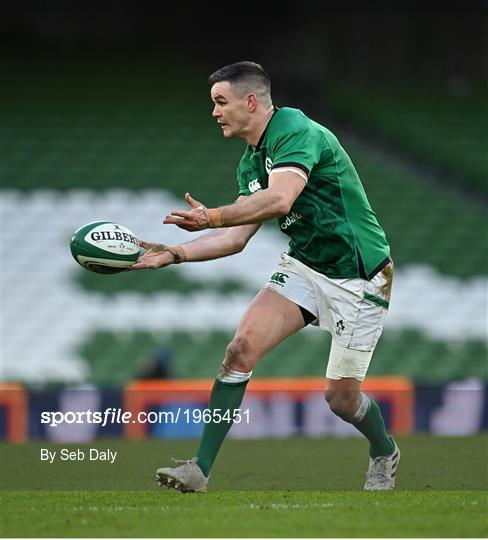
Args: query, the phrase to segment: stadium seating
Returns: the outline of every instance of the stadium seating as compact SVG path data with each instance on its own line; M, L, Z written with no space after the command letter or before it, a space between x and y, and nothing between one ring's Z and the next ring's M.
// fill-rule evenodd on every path
M488 103L486 85L482 83L471 85L462 81L452 81L451 84L426 86L409 84L397 85L351 85L331 84L327 85L325 100L328 106L356 126L404 154L419 160L420 164L430 166L431 170L458 182L460 189L487 194L488 157L486 152Z
M220 364L225 347L232 337L232 332L202 332L189 334L185 332L165 333L135 332L130 334L104 333L95 334L84 346L81 352L89 361L93 375L100 382L109 386L126 382L148 365L161 344L169 346L174 350L171 364L174 377L213 377ZM408 376L420 382L442 382L469 377L487 378L486 367L482 360L486 355L486 347L480 340L454 344L426 339L419 331L385 333L377 348L369 373L373 375L394 374ZM255 370L255 376L300 376L309 375L324 376L331 336L312 329L292 337L267 355Z
M287 240L271 224L258 233L248 251L225 262L186 265L160 273L97 276L77 268L67 249L73 229L91 220L108 218L124 223L144 239L177 242L189 237L180 231L158 229L165 212L180 204L186 190L210 205L221 204L236 197L235 168L243 148L239 141L224 141L211 115L204 72L196 69L181 75L185 91L176 93L177 84L155 73L154 64L133 65L131 70L109 65L88 66L81 62L75 66L48 70L50 76L36 81L38 95L25 103L26 88L35 78L36 70L18 75L13 91L0 87L3 136L0 140L0 174L2 189L4 279L2 284L8 316L4 351L8 378L30 381L90 380L114 386L133 377L159 344L170 344L175 351L175 376L212 376L245 306L272 269ZM397 306L393 304L391 316L371 367L372 374L402 373L421 380L445 380L472 375L486 377L486 343L482 328L486 303L486 259L478 232L485 230L485 217L478 207L420 179L385 159L368 141L346 136L339 129L338 135L356 165L371 202L387 232L397 267ZM294 337L271 354L255 372L262 375L323 375L330 338L312 329ZM446 163L432 142L431 153ZM397 102L399 111L408 106L406 99ZM416 149L405 146L416 157ZM356 116L362 122L362 108Z

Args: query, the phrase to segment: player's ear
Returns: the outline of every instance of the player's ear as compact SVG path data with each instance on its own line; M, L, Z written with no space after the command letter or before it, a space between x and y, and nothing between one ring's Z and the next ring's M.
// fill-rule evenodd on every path
M257 106L257 98L255 94L248 94L247 99L247 105L248 111L252 113L253 112L256 110Z

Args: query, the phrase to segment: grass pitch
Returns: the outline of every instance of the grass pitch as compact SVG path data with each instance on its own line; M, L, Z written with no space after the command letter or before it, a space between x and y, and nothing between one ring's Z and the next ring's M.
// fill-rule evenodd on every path
M208 494L185 494L156 488L153 479L155 468L169 463L169 456L190 457L195 449L195 442L101 440L91 445L58 445L33 441L23 446L3 445L1 462L2 490L1 535L11 537L349 537L486 537L488 533L487 460L487 436L447 438L413 436L397 439L403 455L399 470L396 492L368 493L361 491L367 464L367 443L361 439L302 439L255 441L227 441L213 471ZM118 451L117 460L112 464L106 462L56 461L52 464L40 461L40 449L59 450L63 448L86 450L90 447Z

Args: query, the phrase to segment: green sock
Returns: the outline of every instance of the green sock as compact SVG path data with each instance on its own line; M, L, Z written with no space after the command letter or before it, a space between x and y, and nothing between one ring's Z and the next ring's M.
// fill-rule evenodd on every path
M231 417L229 421L223 420L220 422L210 422L205 424L196 455L197 459L197 463L206 477L208 477L218 452L222 443L233 423L233 417L234 409L239 409L245 392L248 380L238 383L224 383L216 379L209 399L208 408L211 412L217 408L222 416L228 411L227 417Z
M353 425L370 441L370 457L375 458L379 456L387 456L392 454L394 450L394 445L391 438L387 433L385 424L378 405L371 399L369 407L363 418L358 422Z

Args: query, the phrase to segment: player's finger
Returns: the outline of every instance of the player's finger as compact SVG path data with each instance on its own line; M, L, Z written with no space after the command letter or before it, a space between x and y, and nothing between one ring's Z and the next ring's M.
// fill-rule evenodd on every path
M187 192L185 195L185 199L192 209L197 208L204 205L202 203L192 198L190 194Z
M169 216L163 222L163 223L168 224L173 224L177 226L182 229L189 231L194 231L199 230L198 226L196 224L193 220L187 220L180 218L173 218Z
M164 224L177 224L183 221L186 221L182 218L178 218L171 216L166 216L163 221Z
M136 262L135 264L127 268L125 271L139 270L146 269L147 267L146 263L140 262Z
M157 259L154 258L149 256L150 257L139 258L134 265L130 266L128 270L151 269L155 269L160 267L161 266Z
M143 240L139 240L139 245L142 247L146 250L152 249L154 245L153 243L147 242Z
M172 211L171 214L173 216L178 216L185 219L192 219L192 213L187 211Z
M144 241L139 241L140 253L140 257L144 256L144 255L152 253L155 245Z
M175 223L178 227L182 229L187 231L192 232L199 230L199 229L194 223L182 222L180 223Z

